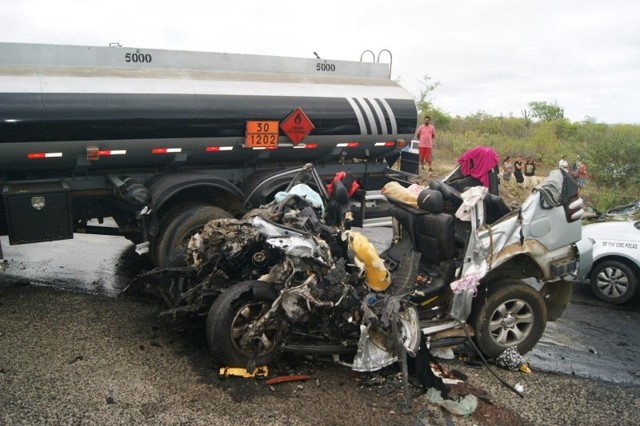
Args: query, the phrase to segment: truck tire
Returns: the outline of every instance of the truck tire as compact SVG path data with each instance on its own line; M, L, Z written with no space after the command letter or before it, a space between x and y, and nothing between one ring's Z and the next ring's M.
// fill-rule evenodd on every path
M204 227L206 223L213 219L228 218L232 217L229 213L222 209L217 207L205 204L191 204L181 208L173 210L163 218L160 224L160 230L154 243L154 253L153 255L156 266L161 267L165 266L167 256L172 252L181 247L186 248L189 238Z
M592 269L590 282L592 291L600 300L614 304L622 304L628 302L635 294L638 284L634 270L624 263L616 260L606 260L598 264Z
M545 330L547 319L547 309L543 298L538 291L517 279L505 279L489 284L488 288L481 290L474 303L469 321L475 332L474 340L481 352L488 358L495 358L508 348L516 344L520 355L530 351L537 343Z
M166 289L169 299L174 301L174 303L171 307L177 306L176 302L181 295L183 293L187 291L192 287L193 283L192 281L180 276L166 278ZM165 267L170 268L178 268L187 266L186 257L186 251L182 246L169 253L165 258Z
M255 366L269 364L273 358L280 341L280 328L278 324L274 324L250 347L241 347L240 340L249 324L261 317L271 306L277 297L277 293L272 284L258 281L243 281L230 287L221 294L212 305L208 313L206 327L207 342L210 350L215 359L223 366L247 368L251 361Z

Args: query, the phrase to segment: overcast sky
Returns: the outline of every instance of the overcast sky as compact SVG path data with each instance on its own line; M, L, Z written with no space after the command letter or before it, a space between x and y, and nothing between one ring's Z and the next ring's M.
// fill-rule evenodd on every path
M131 47L310 57L315 50L324 59L359 60L363 51L389 49L393 55L392 78L397 79L414 97L419 94L422 78L425 74L441 84L431 96L435 104L450 115L467 115L481 110L494 115L519 116L530 101L557 102L565 111L565 116L572 121L582 121L588 116L600 122L615 123L640 123L640 2L636 0L384 0L321 0L317 1L221 0L0 0L0 41L107 46L112 41ZM382 53L380 60L388 63L388 56Z

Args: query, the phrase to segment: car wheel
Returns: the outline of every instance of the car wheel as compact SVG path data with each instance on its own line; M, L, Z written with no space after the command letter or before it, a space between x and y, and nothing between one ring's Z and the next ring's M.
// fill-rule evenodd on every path
M474 329L474 341L482 353L489 358L495 358L509 347L517 346L519 354L525 354L536 345L545 330L547 318L547 310L544 300L538 291L516 279L504 279L498 282L490 283L476 298L469 321Z
M616 304L621 304L629 301L635 293L638 283L637 278L632 269L627 265L619 261L608 260L598 264L594 268L591 273L591 288L594 294L600 299L606 302Z
M244 281L231 286L220 295L212 305L208 314L206 328L207 341L212 354L221 365L246 368L251 361L257 365L263 365L268 364L272 361L281 339L280 334L280 325L277 318L273 318L265 327L261 335L256 337L253 341L243 343L242 338L246 333L249 327L266 314L277 297L277 293L272 284L258 281Z

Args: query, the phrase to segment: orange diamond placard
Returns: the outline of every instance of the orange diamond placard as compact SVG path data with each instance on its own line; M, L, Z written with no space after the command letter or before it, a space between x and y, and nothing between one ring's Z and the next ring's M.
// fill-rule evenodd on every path
M284 133L292 142L295 146L299 143L314 129L314 126L300 107L298 107L288 116L284 119L280 125L281 129Z

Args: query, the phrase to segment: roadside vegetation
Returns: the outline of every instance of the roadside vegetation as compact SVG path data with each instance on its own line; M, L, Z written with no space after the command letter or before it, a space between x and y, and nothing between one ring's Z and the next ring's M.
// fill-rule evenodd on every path
M577 161L585 162L589 176L581 193L587 204L599 211L640 199L640 126L633 124L615 124L599 123L595 118L587 117L581 122L572 122L564 117L564 109L555 102L531 101L520 111L518 116L493 116L482 111L466 116L452 116L438 108L430 99L430 94L439 87L439 82L432 82L430 76L423 76L423 88L417 101L420 124L426 114L430 116L437 129L433 152L436 163L455 163L457 157L466 150L477 145L492 146L503 160L507 156L532 156L536 162L538 176L545 177L551 169L556 167L561 157L565 154L570 165Z

